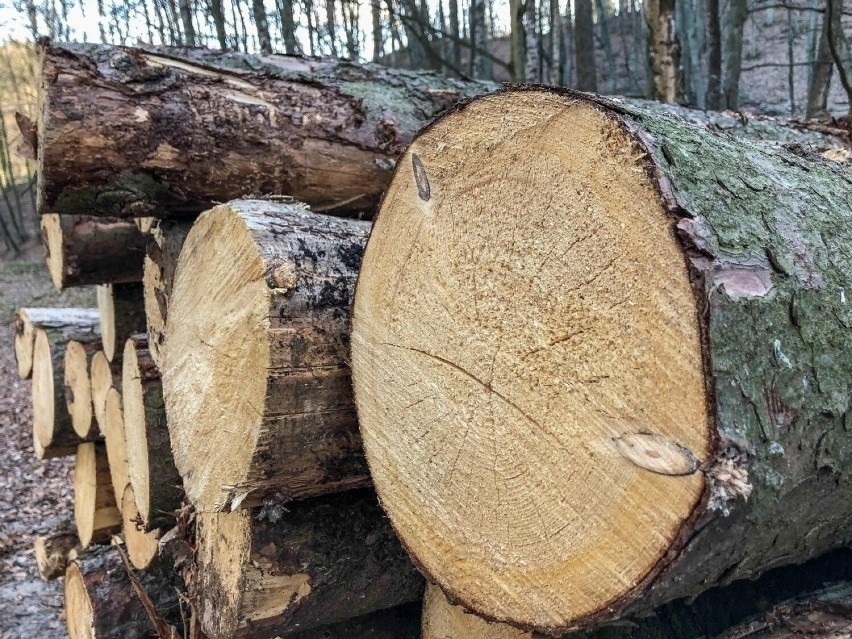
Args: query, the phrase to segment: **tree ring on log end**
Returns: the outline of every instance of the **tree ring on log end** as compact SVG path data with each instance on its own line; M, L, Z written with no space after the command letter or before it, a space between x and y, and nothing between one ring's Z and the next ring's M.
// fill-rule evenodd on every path
M34 438L43 449L49 448L53 443L56 418L56 412L54 363L51 351L51 344L47 334L44 330L36 330L33 353L32 391L33 401L33 422Z
M70 562L66 571L64 588L66 621L67 628L70 639L93 639L94 614L91 601L88 594L82 574L78 565L74 562Z
M57 290L62 291L65 287L65 251L61 218L59 214L50 213L41 215L41 232L47 266L53 283Z
M250 230L239 214L225 205L202 214L188 234L176 272L167 320L165 365L162 374L170 432L176 467L181 475L188 498L201 511L215 511L238 505L248 490L250 470L262 429L270 357L268 340L257 337L267 335L269 328L270 291L265 280L265 265Z
M545 631L570 628L637 592L661 566L705 492L705 479L697 469L711 454L711 422L708 413L699 322L685 258L648 169L647 151L617 116L579 98L534 90L486 96L439 120L418 137L400 161L368 243L355 298L352 340L353 380L364 447L378 494L399 536L427 575L467 608L487 618ZM429 200L422 199L424 176L428 176ZM626 450L624 441L643 442Z
M93 418L93 405L91 389L91 381L88 364L89 360L88 354L83 344L72 339L67 345L64 357L64 378L67 405L71 418L74 431L82 438L88 438L92 430Z

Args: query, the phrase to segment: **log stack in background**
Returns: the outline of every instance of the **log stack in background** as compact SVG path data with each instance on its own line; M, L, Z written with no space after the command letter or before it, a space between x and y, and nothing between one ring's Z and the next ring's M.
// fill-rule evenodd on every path
M501 93L506 103L464 125L484 143L460 154L444 120L425 131L393 171L406 145L445 108L494 87L349 62L178 49L134 49L97 45L45 45L38 202L51 277L58 288L98 284L98 309L21 309L15 346L21 377L33 376L34 446L40 457L75 454L75 527L62 526L37 541L36 552L45 579L65 571L66 615L71 637L136 637L184 635L198 638L407 639L420 636L424 580L414 563L442 586L429 585L421 634L434 639L520 637L603 621L814 554L844 540L847 496L845 443L828 428L816 452L837 493L826 494L795 452L775 458L748 433L724 432L724 444L711 450L702 428L734 404L725 388L712 394L701 357L712 330L696 321L691 292L666 214L695 245L690 264L711 280L710 294L754 296L755 286L773 284L759 302L770 305L780 289L794 291L801 340L848 337L827 319L811 321L819 283L842 288L847 273L818 252L788 255L783 232L753 261L720 262L704 224L709 217L695 206L698 191L678 184L705 185L693 143L738 146L718 130L835 150L843 141L835 135L772 121L721 120L683 111L675 118L572 94L556 107ZM782 525L754 478L783 473L803 480L801 499L830 498L832 511L799 548L778 530L779 548L767 549L768 532ZM747 390L753 401L769 397L769 429L794 409L825 426L842 414L839 359L833 373L806 379L807 405L778 388L760 396L763 367ZM718 505L733 514L721 543L752 532L755 556L732 567L702 544L679 564L665 551ZM569 448L533 399L541 389L568 385L564 396L591 409ZM542 364L547 354L621 324L631 327L576 361L574 375ZM777 153L820 177L814 211L845 178L813 159L748 142L748 158ZM773 180L738 177L745 185L739 211L772 216ZM784 333L772 347L778 385L801 372L800 353ZM566 316L578 290L595 301L601 276L619 296L602 312ZM350 375L350 312L360 273L355 322L358 408L369 442L365 458ZM624 406L606 405L612 374L594 353L607 353L635 377L618 389ZM657 587L668 563L711 574L706 585L675 576ZM391 183L364 272L360 269L375 206ZM655 389L643 386L649 360L672 364ZM573 156L577 173L562 184L556 177L560 154ZM653 406L672 374L680 386L677 400ZM498 177L534 159L543 165L524 179ZM600 250L582 253L602 232L613 254ZM639 202L649 219L630 220L628 201ZM594 568L595 579L575 580L578 562ZM750 488L756 520L752 524L741 504ZM449 118L466 118L488 100L470 104ZM572 480L592 486L604 487L568 493ZM553 149L560 126L574 132ZM580 333L544 326L554 318ZM713 182L713 197L727 203L724 188ZM569 530L578 545L560 544ZM553 578L541 589L538 570ZM384 511L371 485L374 471ZM512 361L518 343L529 351ZM447 529L471 535L460 542Z
M19 366L22 377L35 367L36 449L42 457L75 454L75 546L61 536L38 542L46 573L68 562L66 610L71 636L146 636L158 623L177 624L170 602L159 621L150 619L116 553L103 548L121 533L128 559L157 609L166 589L184 581L208 637L326 636L325 629L339 637L413 636L419 609L397 606L420 600L424 584L386 522L369 487L348 380L348 309L369 224L310 213L298 202L240 201L206 214L191 235L194 219L214 203L257 192L300 197L323 211L369 217L392 173L395 159L416 131L444 108L491 86L364 65L281 56L254 57L201 51L46 44L43 51L43 106L37 151L40 167L38 201L49 270L57 288L98 284L98 312L65 311L78 324L84 316L90 335L28 308L19 317ZM179 370L216 364L215 352L229 338L238 349L206 384L180 389ZM258 334L245 334L244 301L253 319L278 314ZM181 268L179 257L184 242L198 246ZM208 253L222 235L219 264L212 264ZM205 403L210 419L186 424ZM356 488L366 489L342 499L324 495ZM179 346L169 358L168 332L173 331ZM175 430L165 415L167 407L178 416ZM259 354L240 363L246 348ZM259 405L256 421L244 410ZM247 272L258 282L238 281Z

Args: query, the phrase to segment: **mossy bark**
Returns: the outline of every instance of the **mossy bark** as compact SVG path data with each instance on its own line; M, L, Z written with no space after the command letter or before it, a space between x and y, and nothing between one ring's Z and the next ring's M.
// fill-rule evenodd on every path
M596 100L628 126L648 152L648 167L656 177L673 228L681 239L692 279L704 335L708 392L714 413L716 455L707 469L707 497L661 574L649 580L647 591L626 610L648 609L673 598L694 595L713 586L755 576L775 566L805 560L852 540L852 520L843 513L852 496L852 439L848 437L852 367L852 312L845 293L852 284L852 176L838 164L699 129L679 120L621 104Z
M395 159L418 129L459 99L492 89L492 84L447 79L436 74L394 70L376 65L288 56L255 56L197 49L155 48L138 49L103 45L46 45L42 48L44 97L39 140L39 212L128 217L196 215L213 203L253 194L286 194L317 206L342 212L371 210L392 175Z

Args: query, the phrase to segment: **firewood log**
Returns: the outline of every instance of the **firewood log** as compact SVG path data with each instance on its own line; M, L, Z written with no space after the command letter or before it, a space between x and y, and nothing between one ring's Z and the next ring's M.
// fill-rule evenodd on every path
M104 411L103 433L110 475L110 482L116 495L123 495L126 487L130 485L125 427L122 403L122 394L115 388L110 388L107 393ZM116 506L121 510L123 502L116 501Z
M852 493L847 408L852 367L852 309L846 297L852 283L851 174L839 165L750 140L727 136L627 104L555 89L529 88L475 99L422 131L402 158L375 223L361 269L352 318L353 383L364 447L377 493L403 543L430 580L440 585L449 598L485 618L548 634L592 626L792 562L799 562L852 540L847 514Z
M209 50L147 47L140 49L103 45L46 44L42 48L44 95L39 136L38 212L134 217L193 216L217 202L251 194L282 193L339 212L366 210L373 208L392 174L393 162L417 130L458 99L492 89L492 84L454 80L432 73L415 73L368 64L290 56L255 56Z
M66 335L68 339L75 339L76 335L83 334L84 338L97 337L99 333L98 317L96 309L76 308L19 308L15 316L15 353L19 377L23 379L30 379L32 372L34 341L36 329L42 329L49 332L54 331Z
M64 334L37 328L35 334L32 375L33 423L34 447L39 458L48 458L73 454L78 444L84 440L75 431L66 401L63 364L66 349L70 343ZM99 433L88 432L85 440L93 440L99 438ZM90 341L98 340L92 332ZM82 333L78 338L83 339Z
M355 491L346 494L287 504L270 502L261 509L243 509L230 513L198 514L196 571L194 595L202 628L211 639L240 638L264 639L334 623L419 599L422 595L422 579L399 544L371 492Z
M130 221L104 217L99 218L86 215L61 215L50 213L41 216L41 234L46 256L46 263L55 287L61 291L70 287L107 283L137 282L141 280L144 254L144 239L137 226Z
M110 362L121 356L126 340L132 335L146 331L146 322L144 308L143 288L141 282L134 282L125 284L107 284L98 286L97 291L98 306L104 354Z
M44 581L49 581L64 576L71 555L82 550L74 526L73 520L64 518L51 525L50 529L36 535L34 545L34 553L39 574Z
M147 237L143 279L145 311L148 335L148 345L151 356L158 368L163 369L163 348L168 310L177 262L182 246L191 227L191 222L167 220L159 220Z
M162 531L158 528L147 531L137 507L132 487L128 484L125 488L121 501L122 528L128 557L133 566L140 570L148 569L159 554L159 541Z
M206 512L260 504L266 497L285 501L370 485L354 414L348 365L349 307L362 251L369 229L369 223L315 214L297 205L247 199L219 206L201 215L188 235L180 255L169 305L163 374L163 386L174 458L190 501L198 510Z
M432 584L427 584L423 605L422 622L422 639L533 639L533 634L504 624L489 622L466 610L460 606L451 604L443 593L440 588Z
M163 398L163 389L159 372L150 355L146 335L135 335L126 341L123 358L122 388L124 425L129 478L142 524L147 531L173 521L173 511L179 507L183 494L180 477L175 466Z
M105 432L105 414L107 393L112 388L121 389L121 363L120 358L111 363L101 351L94 355L90 366L92 403L95 418L102 432Z
M70 415L73 429L80 438L87 441L97 439L100 435L100 429L94 414L90 369L94 356L101 350L101 340L96 340L85 342L72 340L67 343L63 360L63 368L64 388L67 411Z
M104 443L85 442L78 446L74 470L74 516L80 543L84 549L94 543L103 543L109 540L112 534L119 532L121 528L121 516L118 509L110 477L110 471Z
M115 548L108 546L93 549L69 564L65 579L65 608L67 629L70 639L148 639L158 636L147 612ZM150 601L156 614L165 624L176 627L180 620L180 608L174 584L174 576L168 565L162 565L146 571L136 573L140 586Z

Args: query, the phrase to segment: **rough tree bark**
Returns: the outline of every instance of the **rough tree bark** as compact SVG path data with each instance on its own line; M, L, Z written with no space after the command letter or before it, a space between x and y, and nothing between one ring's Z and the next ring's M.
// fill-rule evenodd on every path
M122 380L123 411L129 478L134 491L136 504L145 530L150 530L172 522L174 518L173 512L179 507L182 499L181 480L175 465L166 417L160 373L149 353L146 335L137 335L127 340L124 350Z
M103 351L108 361L112 362L120 358L126 341L132 335L145 332L147 328L144 301L144 292L142 283L137 281L125 284L105 284L97 287L97 298L103 347Z
M159 369L163 370L164 344L169 302L172 292L175 271L179 254L191 226L190 222L160 220L148 236L143 279L145 312L148 334L148 346L151 356Z
M298 205L248 200L224 204L202 215L188 234L178 261L167 324L163 384L174 458L189 499L200 512L260 504L266 498L295 499L369 485L369 477L363 457L351 392L348 359L349 305L370 223L314 214Z
M65 580L65 601L67 629L70 639L147 639L157 634L116 549L108 545L92 550L68 565ZM175 587L173 571L166 565L135 574L141 587L162 619L177 626L180 622L181 615Z
M35 331L39 329L64 335L66 340L77 339L77 335L82 335L81 340L85 341L99 337L99 326L97 310L84 308L20 308L16 313L14 322L15 336L15 354L19 378L29 379L32 373Z
M199 515L197 535L198 552L194 591L203 630L212 639L248 637L263 639L329 624L419 599L422 594L423 582L394 535L373 494L362 491L339 496L285 505L270 501L263 509Z
M69 287L108 283L136 282L141 280L144 254L144 240L137 226L131 222L107 217L93 217L86 215L68 215L46 214L41 216L41 230L47 266L54 284L59 291Z
M644 8L649 37L648 50L656 99L666 103L684 103L680 45L676 30L675 7L675 0L644 0Z
M166 49L133 49L100 45L46 45L43 50L43 102L38 154L39 162L39 213L67 213L127 217L196 215L214 203L249 194L287 194L328 210L358 211L374 207L390 177L396 157L419 128L459 99L489 90L492 85L454 80L427 73L412 74L375 65L282 56L259 57L208 50Z
M802 561L852 540L852 525L844 507L852 496L852 448L846 435L852 361L848 293L852 281L850 173L840 165L750 140L723 135L637 107L566 91L530 89L476 99L424 130L401 159L368 243L355 298L352 339L353 382L364 446L377 492L403 542L427 575L459 602L486 618L551 633L632 614L788 563ZM524 217L509 204L524 192Z
M48 581L64 576L71 552L79 552L83 549L79 546L73 520L69 515L63 513L62 515L48 518L42 522L42 531L36 535L34 545L34 554L41 579Z

